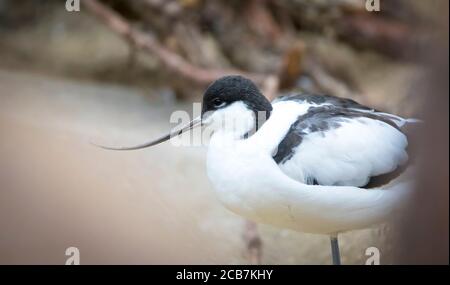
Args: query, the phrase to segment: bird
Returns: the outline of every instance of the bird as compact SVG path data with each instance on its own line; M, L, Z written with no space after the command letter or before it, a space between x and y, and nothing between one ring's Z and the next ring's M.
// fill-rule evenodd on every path
M404 127L420 120L404 118L368 107L353 100L323 94L293 93L278 97L270 102L251 80L239 75L230 75L219 78L209 85L203 95L202 114L183 127L176 129L157 139L132 147L120 147L98 146L112 150L136 150L156 145L197 127L210 128L212 134L208 146L206 166L208 176L219 199L225 207L235 213L255 222L307 233L324 234L330 237L332 264L341 265L338 238L339 233L366 228L386 221L398 210L410 186L407 182L395 183L387 189L381 186L391 183L409 166L408 139Z

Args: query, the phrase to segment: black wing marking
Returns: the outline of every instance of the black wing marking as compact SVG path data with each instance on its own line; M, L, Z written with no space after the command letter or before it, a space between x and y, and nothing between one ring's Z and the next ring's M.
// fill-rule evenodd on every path
M289 130L278 146L277 152L273 157L277 164L282 164L292 158L295 153L295 148L300 145L304 137L310 133L319 132L326 132L327 130L339 128L342 122L349 119L359 118L363 117L381 121L388 124L397 129L399 129L397 125L392 121L390 117L375 113L365 112L359 111L352 107L352 109L348 109L333 105L324 105L326 106L314 107L309 108L306 114L299 116L297 120L292 124Z
M272 155L277 164L283 164L292 158L295 153L295 148L301 144L304 137L309 134L315 132L322 132L324 135L327 130L339 128L343 121L363 117L381 121L397 129L406 135L405 130L396 123L403 118L381 112L377 110L363 105L351 99L337 97L329 95L299 94L292 94L277 98L274 102L287 101L296 101L299 103L305 103L317 105L309 108L306 114L299 116L297 120L292 124L289 130L278 146L277 154ZM367 184L361 187L368 188L379 187L388 183L403 173L409 164L410 161L391 172L371 177ZM307 177L306 184L318 184L316 178L312 177ZM407 152L410 152L408 147Z

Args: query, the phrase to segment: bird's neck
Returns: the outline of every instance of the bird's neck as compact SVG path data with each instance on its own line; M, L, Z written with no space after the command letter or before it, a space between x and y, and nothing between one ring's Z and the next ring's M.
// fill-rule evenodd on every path
M212 124L209 126L213 132L212 140L217 142L218 144L223 143L227 144L231 142L245 139L253 135L265 122L270 115L270 110L258 111L242 102L237 102L223 110L217 111L213 113Z
M249 120L250 121L238 121L234 122L230 125L215 131L212 136L211 140L213 141L227 143L233 143L233 142L245 139L254 132L255 127L255 123Z

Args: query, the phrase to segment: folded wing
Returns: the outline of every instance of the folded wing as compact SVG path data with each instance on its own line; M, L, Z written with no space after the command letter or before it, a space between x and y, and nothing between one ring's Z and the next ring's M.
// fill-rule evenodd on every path
M278 145L273 157L283 172L295 180L308 184L354 186L361 187L366 186L373 177L377 177L394 172L407 162L408 158L406 150L408 144L407 139L400 128L408 121L400 117L374 110L359 104L352 100L323 95L296 95L282 98L274 102L275 111L278 102L293 101L300 105L308 103L307 111L299 115L296 121L292 123L289 129Z

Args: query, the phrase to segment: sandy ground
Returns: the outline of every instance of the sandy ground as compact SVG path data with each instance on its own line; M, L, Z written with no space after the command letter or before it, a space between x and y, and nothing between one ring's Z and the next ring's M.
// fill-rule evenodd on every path
M205 161L206 149L198 147L174 147L169 144L163 144L154 148L132 152L114 152L98 149L89 144L89 140L115 144L133 144L160 134L171 127L168 117L174 109L191 109L190 105L172 105L159 98L157 94L146 94L142 91L111 85L97 85L87 82L77 82L21 73L0 72L0 264L65 264L65 248L72 246L79 247L82 264L248 264L243 237L244 221L220 205L206 176ZM259 231L263 241L263 264L330 264L329 240L326 236L303 234L261 225ZM373 229L343 234L341 238L342 262L349 264L363 264L367 258L364 254L366 247L374 246L381 248L381 263L389 263L389 244L386 240L386 228Z

